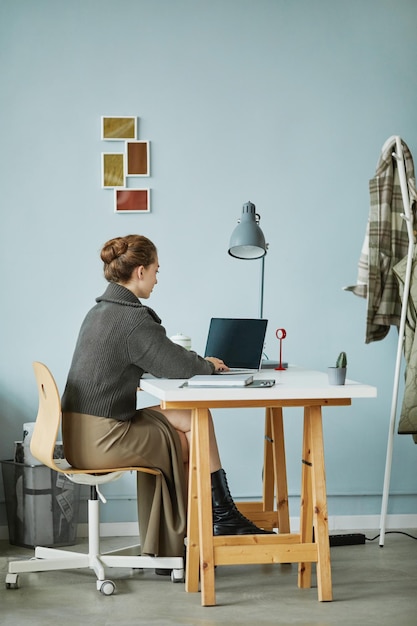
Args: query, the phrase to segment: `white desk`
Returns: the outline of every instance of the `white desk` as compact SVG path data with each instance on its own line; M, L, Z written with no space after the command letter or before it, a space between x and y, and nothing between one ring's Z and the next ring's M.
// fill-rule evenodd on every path
M285 563L294 562L299 564L298 587L311 588L311 564L316 563L319 601L332 601L332 590L322 423L322 407L350 405L352 398L376 398L376 388L349 380L342 386L329 386L326 373L291 367L283 372L267 370L254 377L259 378L276 378L276 386L269 388L185 388L181 386L184 380L145 378L141 380L141 389L159 399L162 408L187 408L192 410L192 424L188 512L186 590L190 592L198 591L199 571L201 582L201 600L203 606L215 605L215 590L214 567L218 565L252 563ZM212 537L212 520L211 488L208 447L208 409L229 407L265 407L265 448L263 500L258 503L238 503L239 508L252 520L266 528L278 527L279 531L277 535L260 535ZM282 408L304 406L300 526L300 533L290 533Z

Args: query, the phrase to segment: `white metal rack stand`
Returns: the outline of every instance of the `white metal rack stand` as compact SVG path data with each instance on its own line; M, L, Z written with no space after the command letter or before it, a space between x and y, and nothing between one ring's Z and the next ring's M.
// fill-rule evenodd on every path
M380 522L380 536L379 545L383 547L385 538L386 520L388 504L393 450L393 442L395 430L398 396L399 381L403 348L405 326L411 275L414 252L415 240L413 228L413 220L410 205L410 199L405 168L402 142L400 137L396 135L395 140L396 147L393 156L397 162L398 171L404 208L404 212L402 216L406 221L409 243L407 257L407 261L401 312L394 380L390 418L387 447L383 492Z

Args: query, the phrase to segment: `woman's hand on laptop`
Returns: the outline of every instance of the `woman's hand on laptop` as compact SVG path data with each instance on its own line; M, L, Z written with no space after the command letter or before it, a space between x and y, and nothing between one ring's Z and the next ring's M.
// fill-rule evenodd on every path
M215 357L206 357L206 360L212 363L213 363L214 367L215 367L215 371L229 371L229 368L222 360Z

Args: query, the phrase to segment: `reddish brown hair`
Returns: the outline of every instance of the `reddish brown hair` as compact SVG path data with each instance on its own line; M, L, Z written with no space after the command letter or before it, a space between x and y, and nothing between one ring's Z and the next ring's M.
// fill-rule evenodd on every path
M104 265L104 274L106 279L110 282L127 282L131 277L133 270L141 265L147 267L156 261L157 255L157 250L154 244L146 237L139 235L126 235L128 236L114 238L106 242L103 247L100 255Z

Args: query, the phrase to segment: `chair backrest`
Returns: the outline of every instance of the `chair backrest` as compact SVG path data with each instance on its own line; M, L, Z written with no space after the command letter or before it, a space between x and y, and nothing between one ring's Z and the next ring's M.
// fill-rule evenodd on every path
M47 367L42 363L38 362L34 362L33 367L37 384L39 400L38 411L36 422L30 445L31 452L39 461L53 469L57 469L54 460L54 452L60 426L61 412L61 404L59 392L53 376Z
M39 400L38 412L30 446L31 454L45 465L56 471L67 474L104 474L129 471L139 471L157 476L161 475L160 469L134 466L112 468L92 469L87 468L83 469L74 468L64 459L54 460L54 452L61 421L61 403L59 391L54 378L47 366L40 362L34 362L33 367L37 384Z

